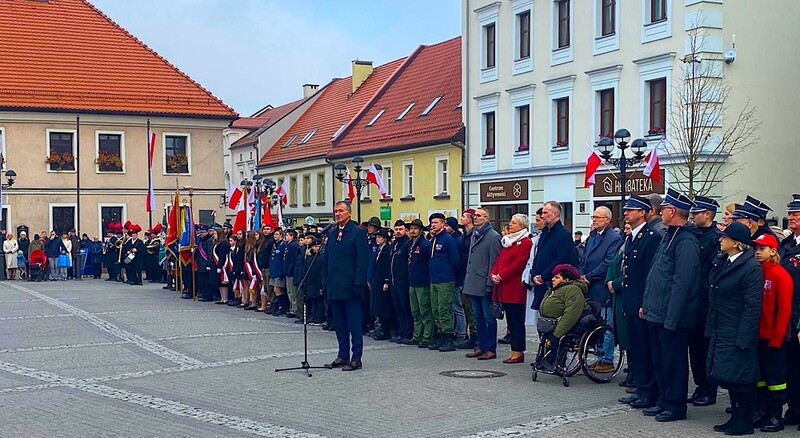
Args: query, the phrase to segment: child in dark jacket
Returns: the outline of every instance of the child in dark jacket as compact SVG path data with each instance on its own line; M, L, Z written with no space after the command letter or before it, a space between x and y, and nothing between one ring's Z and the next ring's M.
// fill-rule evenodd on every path
M306 311L309 324L314 325L319 325L326 321L326 314L323 293L323 285L324 257L318 255L321 247L321 243L319 239L315 239L309 244L310 248L303 261L306 278L302 290L307 308Z

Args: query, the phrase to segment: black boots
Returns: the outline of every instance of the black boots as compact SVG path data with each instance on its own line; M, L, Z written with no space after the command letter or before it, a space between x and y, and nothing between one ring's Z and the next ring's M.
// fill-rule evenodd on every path
M759 427L762 432L777 432L783 430L784 426L782 420L782 402L780 405L776 402L768 402L765 415L760 419L761 421Z
M438 350L442 345L444 341L444 334L442 333L437 333L434 338L434 339L433 343L428 346L429 351L430 350Z
M731 402L731 416L725 423L713 426L713 430L717 432L725 432L735 423L737 423L741 415L741 412L737 401L733 393L730 394Z
M724 431L726 435L735 436L750 435L754 433L753 424L753 419L755 414L756 402L752 394L738 394L731 393L732 405L734 402L738 403L739 416ZM734 408L734 413L731 418L733 418L736 412L736 408Z
M440 352L451 352L456 350L454 343L455 334L443 334L443 341L439 349Z

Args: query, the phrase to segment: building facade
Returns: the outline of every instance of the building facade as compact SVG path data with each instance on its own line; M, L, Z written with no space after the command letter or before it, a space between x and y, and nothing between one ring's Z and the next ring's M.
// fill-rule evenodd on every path
M214 221L222 190L223 166L223 131L238 114L89 4L79 0L65 0L58 2L18 2L0 15L0 34L9 36L0 49L0 142L5 159L4 167L17 173L16 183L3 191L2 228L13 230L22 225L29 227L31 234L45 229L64 232L74 228L91 236L105 234L108 222L131 220L147 228L151 222L160 222L176 188L193 187L195 211L199 221ZM153 153L152 177L157 209L149 215L145 208L148 186L148 121L155 139ZM86 39L86 31L96 36Z
M658 147L665 183L659 184L637 172L630 173L629 193L662 193L678 178L669 165L681 160L664 145L674 139L669 118L688 65L700 65L731 84L721 123L711 135L721 135L749 99L761 124L758 143L740 154L726 159L724 172L734 175L715 185L710 194L727 202L739 201L749 192L779 210L790 192L784 177L762 178L772 168L772 175L791 175L791 164L775 162L774 157L790 153L792 95L798 95L798 84L787 76L797 69L799 61L789 54L788 45L773 45L774 39L795 41L797 31L788 20L800 11L800 3L780 0L766 8L753 8L751 3L726 0L528 0L464 0L462 9L463 53L464 120L467 126L466 145L465 205L487 205L501 222L517 211L530 214L546 200L559 200L565 207L564 223L570 228L587 231L594 206L608 205L619 215L620 187L614 171L601 167L595 187L583 188L587 146L620 128L627 128L634 138L645 138L650 148ZM702 50L693 50L689 40L699 37ZM755 22L774 23L768 27L751 25Z

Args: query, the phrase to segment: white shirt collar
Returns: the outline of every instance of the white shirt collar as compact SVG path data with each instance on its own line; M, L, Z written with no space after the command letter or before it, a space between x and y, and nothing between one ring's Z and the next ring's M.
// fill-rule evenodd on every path
M648 222L642 222L640 225L633 229L631 233L632 239L635 239L638 235L639 233L647 223Z
M796 235L794 236L793 236L797 245L800 245L800 235Z
M740 256L744 253L742 252L740 252L736 254L728 257L729 262L732 263Z

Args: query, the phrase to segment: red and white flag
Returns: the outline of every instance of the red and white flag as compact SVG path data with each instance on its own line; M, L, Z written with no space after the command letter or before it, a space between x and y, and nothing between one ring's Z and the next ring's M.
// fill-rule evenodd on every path
M247 231L248 218L249 214L248 215L249 208L246 202L239 202L234 221L233 225L232 234L236 234L240 229L243 233Z
M152 173L152 169L154 157L155 141L156 136L155 132L150 132L148 150L148 189L146 205L146 211L151 212L156 210L155 200L154 185Z
M374 164L370 164L366 177L366 180L376 185L378 188L382 198L386 198L387 191L381 176Z
M254 210L255 204L255 190L249 188L246 203L246 218L247 230L251 230L256 229L257 225L253 223Z
M243 194L242 190L233 184L229 182L228 201L228 208L232 210L236 209Z
M588 154L585 172L585 177L584 186L585 188L589 187L595 183L595 176L599 167L602 163L602 160L595 150L588 145L587 146Z
M287 193L288 195L289 184L288 179L285 179L281 185L275 192L279 197L279 200L280 198L282 204L285 205L288 203L288 198Z
M654 148L646 154L644 160L646 164L643 173L646 176L657 182L662 182L661 177L659 161L658 154L658 143Z
M356 192L354 184L352 181L351 174L348 166L347 171L346 179L348 182L346 183L348 187L348 197L351 202L355 199L356 195Z

